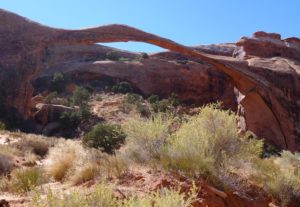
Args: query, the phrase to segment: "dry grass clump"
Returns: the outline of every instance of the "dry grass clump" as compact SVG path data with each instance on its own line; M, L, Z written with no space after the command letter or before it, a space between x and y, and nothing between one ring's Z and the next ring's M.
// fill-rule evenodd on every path
M288 151L283 151L279 157L272 157L266 160L261 160L256 163L254 172L252 174L250 179L254 180L263 186L267 192L269 192L276 198L281 201L282 205L287 205L291 201L296 198L300 199L300 154L298 153L293 154Z
M37 186L45 182L46 178L42 176L42 172L40 168L34 167L32 168L22 168L14 169L11 173L9 177L2 177L1 180L0 185L0 189L3 191L7 191L15 193L25 193L32 190Z
M122 126L125 133L127 135L125 147L123 149L123 155L139 163L145 163L154 162L159 159L162 147L166 144L166 142L169 137L169 128L171 124L173 119L169 116L164 116L161 114L157 114L149 119L135 118L130 119Z
M107 186L103 181L95 186L93 190L88 196L86 192L73 192L69 194L59 195L55 195L49 190L48 194L44 200L38 192L33 199L30 207L53 207L51 206L60 207L83 207L81 206L90 207L169 207L173 206L180 207L189 207L196 201L197 193L194 187L189 193L185 194L180 193L179 190L165 189L161 189L160 191L147 194L148 195L137 197L130 197L123 200L118 199L114 196L114 192L112 187Z
M50 149L49 154L46 160L46 165L45 169L47 173L51 175L55 180L60 181L70 181L74 184L79 184L97 177L110 177L115 175L117 176L123 172L127 169L127 165L122 158L116 155L110 155L103 153L99 150L95 149L85 148L82 146L80 142L76 142L71 140L61 140L56 146Z
M56 146L50 149L47 157L45 169L47 173L51 175L55 180L59 181L63 180L69 171L73 166L75 159L82 158L80 157L84 154L82 146L78 143L70 140L64 141L60 140L60 142L56 144Z
M14 146L24 153L29 152L31 152L41 157L43 157L47 154L49 149L53 144L54 141L50 138L49 139L42 136L30 134L26 135L22 135L21 139L18 142L14 143Z

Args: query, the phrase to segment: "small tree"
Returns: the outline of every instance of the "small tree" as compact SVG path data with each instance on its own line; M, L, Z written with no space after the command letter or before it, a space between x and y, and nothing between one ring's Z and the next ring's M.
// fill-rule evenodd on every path
M90 97L90 95L87 89L86 89L82 87L77 87L73 94L72 99L72 104L78 106L82 106L87 105L87 103Z
M92 130L85 135L83 141L86 146L94 148L100 149L104 152L111 154L123 144L126 136L125 135L121 130L121 127L117 125L99 124L98 124L94 126Z
M117 53L116 51L110 51L106 53L106 58L113 61L118 61L120 58Z
M55 72L53 76L51 82L51 87L50 87L52 91L61 92L65 89L65 87L66 83L65 78L63 74L59 72Z

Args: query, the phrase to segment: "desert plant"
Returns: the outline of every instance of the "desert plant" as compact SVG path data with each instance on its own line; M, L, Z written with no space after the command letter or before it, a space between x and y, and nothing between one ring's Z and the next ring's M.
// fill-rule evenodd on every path
M0 121L0 130L5 130L6 128L6 124L5 123Z
M55 90L54 92L52 92L45 97L44 99L44 103L48 104L52 104L54 99L58 96L58 94Z
M51 82L51 86L50 87L52 91L61 92L65 89L66 81L63 73L57 72L53 75Z
M125 99L126 102L130 104L136 104L141 103L142 99L143 98L139 95L134 93L128 93Z
M104 152L112 154L116 148L117 150L123 143L125 139L125 135L122 131L120 127L121 126L115 125L102 124L98 124L94 126L92 130L85 135L83 139L84 144L88 146L89 147L100 149Z
M165 142L169 136L169 127L172 122L172 117L165 117L161 114L157 114L149 119L144 120L140 118L132 118L127 121L123 126L124 131L127 135L126 142L124 149L125 156L135 161L142 163L148 163L153 161L159 159L162 146L167 143Z
M158 95L152 95L148 97L147 100L150 104L152 104L158 102L160 99Z
M11 178L9 181L9 191L21 193L24 193L30 191L40 184L43 183L44 179L42 176L42 173L40 169L35 167L33 168L24 168L14 169L16 170L12 171Z
M138 103L136 105L136 109L139 114L143 117L150 117L151 113L151 112L148 106L144 104Z
M129 93L133 91L133 89L130 83L129 83L125 81L121 82L120 82L115 85L112 87L112 91L116 93L122 93L124 94Z
M144 51L141 55L143 59L148 59L149 57L150 56L146 53Z
M120 58L117 52L115 51L110 51L106 53L106 58L113 61L118 61Z
M79 158L83 155L85 155L84 151L81 145L77 143L70 140L65 141L63 140L59 140L61 141L54 146L56 147L51 148L47 157L45 169L47 173L51 175L55 180L59 181L63 180L69 171L73 166L75 159Z
M72 99L72 104L76 106L83 106L87 105L88 101L89 101L90 95L87 89L86 89L82 87L76 87L76 89L73 93L73 95L71 99Z
M109 186L103 181L94 187L94 189L87 196L87 193L83 191L76 192L72 192L68 194L60 195L55 195L49 188L46 198L43 199L41 195L37 191L31 203L30 207L53 207L51 206L60 207L79 207L83 206L88 207L174 207L188 207L192 205L197 199L197 193L195 187L185 194L177 190L168 189L164 188L159 191L152 193L147 194L144 196L134 196L121 200L122 199L117 199L114 195L113 187Z
M263 185L267 192L269 192L276 198L281 201L282 205L284 206L289 204L289 202L296 198L300 198L300 154L298 153L293 154L288 151L283 151L279 157L271 158L267 160L263 160L258 164L256 166L256 174L252 175L252 179L257 180L259 177L259 182Z
M238 132L235 115L229 111L220 110L218 105L208 105L200 109L200 113L196 116L192 117L177 130L172 136L162 155L161 161L166 168L181 171L190 174L203 174L220 176L217 174L230 166L240 167L238 163L250 161L253 159L258 158L262 151L262 141L249 138L247 134L241 136Z
M168 98L169 103L173 106L175 107L179 105L180 103L180 101L177 94L173 93L171 93L171 94Z
M52 144L50 139L42 138L41 136L33 135L29 135L27 136L22 138L17 142L13 144L15 147L24 153L27 152L31 152L39 156L43 157L47 154L49 149Z

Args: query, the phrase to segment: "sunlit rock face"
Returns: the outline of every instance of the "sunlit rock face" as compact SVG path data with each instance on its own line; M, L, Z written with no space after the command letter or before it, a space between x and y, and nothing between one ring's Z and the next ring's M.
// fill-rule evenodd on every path
M173 90L179 94L181 99L188 101L202 103L219 100L234 108L237 100L240 116L244 117L244 127L250 130L255 134L284 149L296 150L299 146L300 138L300 96L299 39L293 37L282 41L279 35L261 32L255 33L252 38L243 38L235 45L205 46L193 48L184 46L167 39L156 36L125 25L111 25L81 30L67 30L50 28L28 20L24 18L0 9L0 94L2 109L13 108L26 119L31 116L30 108L33 89L31 85L32 80L42 75L46 75L58 70L68 73L78 74L87 73L96 75L103 74L128 80L146 94L155 93L167 94ZM90 46L95 43L104 42L117 42L120 41L135 41L153 44L173 51L164 56L184 55L189 60L188 63L168 58L162 60L156 55L138 62L119 62L103 61L100 56L94 57L94 53L100 53L97 47L93 52ZM82 57L86 57L85 61L80 61ZM237 93L232 93L235 86ZM126 54L132 56L137 54Z

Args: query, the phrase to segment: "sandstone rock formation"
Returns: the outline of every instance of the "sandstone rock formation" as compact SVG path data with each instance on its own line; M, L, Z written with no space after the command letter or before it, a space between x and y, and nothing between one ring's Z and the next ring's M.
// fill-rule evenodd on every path
M300 142L300 100L300 87L299 44L300 40L296 38L290 38L286 40L280 40L280 35L257 32L253 38L244 39L236 44L235 58L228 57L228 53L215 55L205 53L195 49L181 45L169 40L123 25L111 25L81 30L70 30L56 29L43 26L6 11L0 9L0 44L1 48L0 55L0 98L6 107L14 107L25 117L30 117L30 103L32 92L31 80L39 75L42 69L42 62L47 56L47 48L56 45L68 45L77 44L84 45L102 42L138 41L153 44L190 57L200 59L215 69L229 76L232 82L237 89L238 100L240 108L240 115L244 117L244 126L254 132L257 136L265 138L268 142L272 143L284 149L296 150Z
M180 61L187 60L187 57L174 52L168 52L150 55L150 57L145 59L141 58L139 54L114 50L113 51L117 53L122 52L121 56L129 59L125 61L111 61L106 59L105 54L113 48L93 45L89 46L74 45L70 46L66 45L61 45L48 48L49 54L44 60L39 77L41 78L50 76L57 72L62 72L77 79L84 80L100 79L107 76L127 81L145 95L157 94L163 97L168 97L172 92L176 93L182 102L192 104L203 105L211 102L222 101L225 107L235 110L237 105L234 92L234 87L229 77L225 74L216 70L210 65L203 62L199 63L195 61Z

